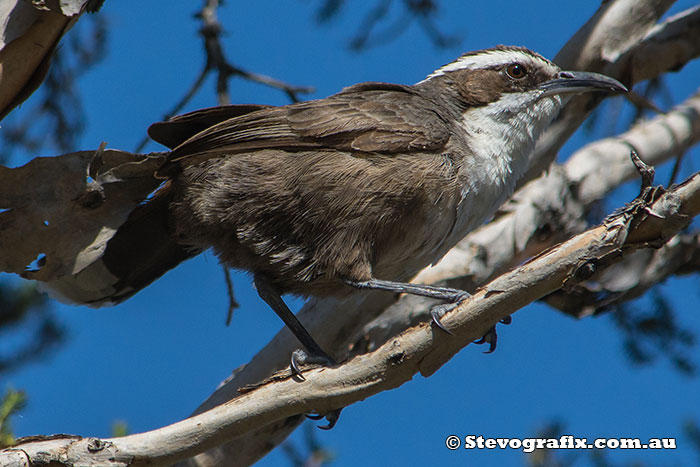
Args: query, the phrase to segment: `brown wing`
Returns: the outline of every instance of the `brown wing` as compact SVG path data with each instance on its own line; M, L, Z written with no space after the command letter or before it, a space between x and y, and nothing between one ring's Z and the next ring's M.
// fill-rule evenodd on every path
M148 135L155 141L172 149L181 144L198 133L226 120L240 116L255 111L271 107L270 106L250 104L252 105L232 105L206 108L173 117L166 121L152 124L148 129Z
M328 98L298 103L282 107L271 107L258 110L220 122L194 135L175 148L159 173L167 174L181 164L193 163L224 152L228 154L256 149L273 148L297 151L319 148L331 148L343 151L393 153L427 150L443 147L449 137L448 124L440 116L439 110L434 104L417 93L412 87L380 83L363 83L346 89Z

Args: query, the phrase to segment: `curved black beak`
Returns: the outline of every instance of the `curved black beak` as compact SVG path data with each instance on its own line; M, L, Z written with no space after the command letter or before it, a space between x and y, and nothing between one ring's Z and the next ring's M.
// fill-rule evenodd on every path
M541 84L538 89L545 91L540 97L547 97L545 96L596 91L601 91L611 93L620 93L628 91L626 87L618 81L610 77L598 73L577 71L561 71L556 78Z

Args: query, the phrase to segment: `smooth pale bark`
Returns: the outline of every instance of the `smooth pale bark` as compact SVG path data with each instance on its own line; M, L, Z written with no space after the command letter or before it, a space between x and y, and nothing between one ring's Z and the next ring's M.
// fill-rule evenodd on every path
M260 384L246 388L239 397L203 413L166 427L140 434L108 439L70 437L48 440L30 440L0 452L0 464L25 467L52 460L60 465L139 466L163 466L261 427L315 410L326 411L347 406L383 391L399 387L418 373L429 377L455 354L503 318L552 291L570 286L585 278L592 268L612 265L623 256L623 252L656 244L675 234L700 213L700 172L667 193L652 188L628 207L599 225L534 258L521 266L491 281L441 320L452 336L426 322L393 338L371 353L360 355L336 367L304 370L304 381L292 377L286 370Z

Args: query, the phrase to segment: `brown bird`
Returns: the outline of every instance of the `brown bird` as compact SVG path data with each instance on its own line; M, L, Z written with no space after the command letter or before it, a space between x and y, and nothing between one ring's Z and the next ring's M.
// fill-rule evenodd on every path
M169 180L149 202L138 208L107 245L102 261L116 279L109 294L91 298L92 303L123 301L184 259L211 247L225 266L249 271L262 298L277 312L311 354L332 361L297 321L280 297L287 293L305 296L339 296L357 289L375 289L433 297L454 304L468 294L459 290L406 283L407 273L436 262L467 233L485 221L509 197L526 168L536 141L560 110L570 94L590 91L623 92L626 88L614 79L595 73L562 71L546 58L524 48L501 46L462 55L413 86L372 82L354 85L326 98L279 107L244 105L199 110L150 127L151 137L173 149L157 175Z

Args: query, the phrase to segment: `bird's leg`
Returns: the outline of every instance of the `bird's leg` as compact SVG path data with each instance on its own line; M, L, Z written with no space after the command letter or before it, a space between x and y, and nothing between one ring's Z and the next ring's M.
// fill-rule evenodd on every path
M346 284L360 289L384 290L396 293L404 293L438 299L456 303L471 295L463 290L419 284L407 283L383 280L372 278L365 281L356 281L348 279L343 280Z
M297 318L286 305L277 291L260 275L256 274L254 277L254 283L259 295L273 310L283 321L288 328L307 350L309 354L299 350L292 353L291 362L292 372L303 379L299 368L299 364L306 363L321 363L327 365L336 365L335 360L326 353L312 337Z
M305 380L299 368L299 364L308 363L319 363L330 366L335 365L335 360L326 353L303 326L297 318L286 305L277 291L263 278L255 273L254 283L259 295L276 313L307 350L309 354L298 348L292 353L290 366L293 373L302 380ZM338 421L342 408L334 410L322 415L307 415L307 417L316 420L323 418L328 419L328 424L318 427L325 430L331 430Z
M440 320L446 313L454 308L464 299L471 295L463 290L419 284L407 283L383 280L372 278L366 281L361 281L345 280L345 284L361 289L369 289L390 291L396 293L404 293L448 301L449 303L432 307L430 312L432 321L437 327L452 336L452 332L442 325Z
M448 303L437 305L431 308L430 312L432 322L440 329L448 334L454 334L441 323L441 318L447 313L459 305L462 300L470 296L468 292L462 290L443 287L425 285L382 280L372 278L366 281L343 280L346 284L360 289L369 289L390 291L396 293L404 293L428 297L447 301ZM485 353L491 353L496 349L497 337L495 325L479 340L475 342L476 344L489 343L489 350ZM505 324L509 324L511 320L510 316L500 321Z

